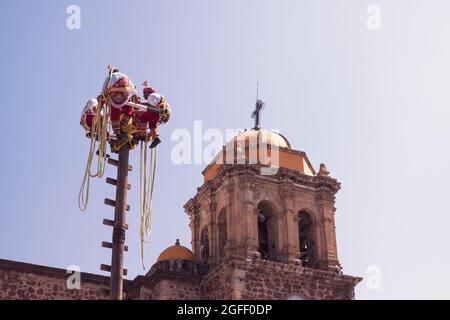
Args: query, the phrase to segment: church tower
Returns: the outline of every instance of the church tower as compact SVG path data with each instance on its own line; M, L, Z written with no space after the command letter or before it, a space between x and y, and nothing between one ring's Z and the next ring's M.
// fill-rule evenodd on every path
M253 129L237 135L203 171L204 183L199 187L196 196L189 200L184 207L190 218L190 226L192 233L192 247L195 260L207 270L202 282L202 292L211 299L353 299L355 287L362 279L344 275L338 258L335 229L335 194L340 190L340 183L330 176L324 165L316 172L304 152L293 149L288 140L281 134L260 129L258 123Z

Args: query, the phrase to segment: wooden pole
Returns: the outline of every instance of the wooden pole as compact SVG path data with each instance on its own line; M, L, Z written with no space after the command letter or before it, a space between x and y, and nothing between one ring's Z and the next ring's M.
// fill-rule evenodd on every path
M117 173L117 181L115 214L113 231L112 244L111 276L110 281L110 300L122 300L123 286L123 274L124 270L123 266L124 262L125 233L126 227L126 201L128 181L129 147L127 143L119 150Z

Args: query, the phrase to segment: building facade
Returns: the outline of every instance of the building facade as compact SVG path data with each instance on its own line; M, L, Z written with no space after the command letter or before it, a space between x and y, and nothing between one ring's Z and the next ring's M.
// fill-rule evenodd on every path
M184 208L190 219L190 227L192 235L191 250L177 243L163 251L147 274L124 283L125 299L299 299L354 299L354 288L360 282L361 278L344 275L338 258L335 229L335 194L340 190L340 183L331 177L323 164L316 173L304 152L293 149L287 139L280 134L260 129L253 129L236 136L203 171L204 183L198 188L195 196L187 202ZM67 288L67 272L63 270L9 261L0 260L0 299L108 299L109 277L87 274L81 274L82 284L80 290Z

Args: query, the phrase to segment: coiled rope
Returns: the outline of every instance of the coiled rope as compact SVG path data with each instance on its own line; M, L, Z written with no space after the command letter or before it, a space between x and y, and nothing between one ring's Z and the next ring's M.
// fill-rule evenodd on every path
M101 115L101 110L99 109L93 119L92 129L90 135L90 143L89 152L83 179L78 197L78 204L81 211L84 212L87 208L89 196L89 192L90 178L102 178L106 167L106 152L108 132L108 126L109 110L106 104L103 115ZM96 146L98 141L98 155L97 166L94 173L92 171L92 164Z
M90 133L90 143L89 152L83 179L78 196L78 203L79 209L83 212L87 209L89 194L90 178L102 178L106 167L106 159L107 141L109 133L108 131L108 127L110 116L110 107L108 101L108 96L102 93L101 101L99 103L96 114L93 118L92 123L92 129ZM96 171L92 174L91 170L95 149L98 140L98 158ZM112 73L112 69L109 70L109 78L107 88L108 93L111 86Z
M147 171L147 158L148 142L146 141L140 143L140 216L141 220L140 227L141 251L141 260L143 268L145 271L144 258L144 244L149 242L151 238L152 209L151 210L156 170L157 154L157 148L150 149L150 158ZM146 242L146 236L150 239Z

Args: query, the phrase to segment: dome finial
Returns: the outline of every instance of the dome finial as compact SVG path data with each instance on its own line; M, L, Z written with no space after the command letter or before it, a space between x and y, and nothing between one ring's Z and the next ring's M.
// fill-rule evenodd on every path
M180 243L179 239L176 239L175 245L179 246L180 244Z
M259 82L257 82L257 90L256 105L255 109L252 114L251 117L255 119L255 123L254 130L259 130L260 128L260 114L262 109L264 108L265 104L262 100L259 99Z
M261 110L264 108L265 104L262 100L258 99L256 102L256 107L251 117L255 119L255 125L254 130L258 130L261 128L260 123L260 118Z

